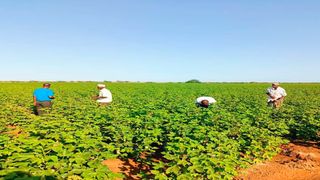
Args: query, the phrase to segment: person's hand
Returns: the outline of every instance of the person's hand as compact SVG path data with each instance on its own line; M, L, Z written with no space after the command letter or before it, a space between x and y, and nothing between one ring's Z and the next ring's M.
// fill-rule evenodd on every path
M92 96L93 101L94 100L96 100L100 97L96 95Z
M33 105L36 106L37 104L38 103L34 102Z

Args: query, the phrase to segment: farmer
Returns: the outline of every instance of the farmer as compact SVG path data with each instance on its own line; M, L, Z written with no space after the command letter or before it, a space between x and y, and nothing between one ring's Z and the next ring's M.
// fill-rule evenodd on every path
M209 106L210 105L217 102L214 98L205 96L200 96L202 97L198 97L196 100L196 104L199 108L200 107L208 108Z
M268 106L272 107L277 108L281 107L285 98L285 96L287 96L286 90L282 88L279 83L272 83L272 87L268 88L266 93L268 96Z
M106 89L106 86L103 84L98 84L97 87L99 91L99 95L95 97L94 97L100 105L107 105L111 103L112 101L112 95L110 91L111 90Z
M47 112L49 108L50 110L52 106L52 99L54 99L54 92L50 89L51 84L47 83L44 83L43 86L43 88L39 88L34 91L33 95L33 99L36 112L36 115L41 115L45 114L46 110Z

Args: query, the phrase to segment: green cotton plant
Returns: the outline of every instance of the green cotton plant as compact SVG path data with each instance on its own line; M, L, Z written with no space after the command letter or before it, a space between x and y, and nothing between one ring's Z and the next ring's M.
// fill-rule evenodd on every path
M37 82L26 83L0 83L0 178L13 179L17 177L69 179L111 179L122 178L126 176L111 172L108 167L102 164L103 160L119 158L125 161L130 159L148 168L142 168L135 172L142 179L177 179L181 180L196 179L233 179L237 174L239 169L245 168L249 165L269 159L279 152L279 146L295 138L311 140L319 140L320 118L320 100L318 96L320 92L320 84L282 84L289 94L280 110L266 107L266 97L264 93L269 84L239 83L203 83L199 84L175 83L108 83L108 87L112 93L115 100L108 106L100 106L90 98L96 94L96 83L92 82L80 83L52 83L56 98L53 102L53 109L44 116L34 116L32 106L32 91L42 84ZM214 97L218 102L207 108L197 108L194 103L196 98L203 95Z

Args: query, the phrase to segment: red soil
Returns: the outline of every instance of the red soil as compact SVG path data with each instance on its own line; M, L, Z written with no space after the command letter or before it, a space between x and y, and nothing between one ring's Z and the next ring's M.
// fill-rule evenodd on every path
M149 167L141 164L131 159L129 159L125 161L123 161L119 159L109 159L103 161L102 164L107 166L112 172L117 173L123 173L121 174L125 175L125 179L136 180L141 179L138 175L140 171L142 171L146 172L150 171Z
M234 178L236 180L320 180L320 142L303 142L295 141L295 142L282 146L282 152L276 156L271 160L264 163L254 165L248 169L242 171L238 177ZM139 171L149 172L150 168L139 163L138 163L131 159L124 161L117 159L104 160L103 163L104 165L108 166L111 171L117 173L121 173L125 175L125 179L130 179L134 180L141 179L138 175ZM141 155L142 159L146 155ZM157 161L157 158L152 160Z
M267 162L255 165L246 170L242 172L240 176L234 179L241 180L320 180L320 142L301 142L297 141L286 145L282 145L282 152L271 160Z

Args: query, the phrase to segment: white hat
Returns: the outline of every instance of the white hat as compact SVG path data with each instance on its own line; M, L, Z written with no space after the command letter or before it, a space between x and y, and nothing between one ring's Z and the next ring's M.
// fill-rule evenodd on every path
M103 84L98 84L97 87L104 88L107 86Z
M271 84L274 85L279 86L281 84L279 82L275 82Z

